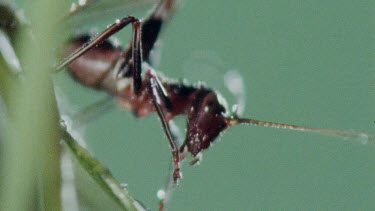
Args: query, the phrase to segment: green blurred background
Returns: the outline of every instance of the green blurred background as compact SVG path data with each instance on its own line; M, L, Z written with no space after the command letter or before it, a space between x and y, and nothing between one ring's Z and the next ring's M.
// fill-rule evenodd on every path
M235 101L223 84L223 75L230 70L237 70L245 81L246 107L244 117L313 127L341 129L375 133L374 87L375 19L373 1L360 2L344 0L326 1L265 1L183 0L163 36L159 64L154 66L171 78L186 78L190 81L204 80L211 87L219 89L231 106ZM169 210L253 210L257 209L298 210L371 210L375 208L375 147L357 142L319 135L248 126L236 126L226 132L214 146L203 153L203 161L199 166L191 167L185 162L183 166L183 180L175 190L169 205ZM144 119L135 119L131 113L116 108L79 129L89 150L108 167L118 180L127 184L131 195L153 210L157 207L157 191L163 186L171 157L168 144L156 114ZM71 113L102 99L105 94L85 88L75 83L65 72L56 75L56 85L64 97L63 104L71 105L64 109ZM131 8L123 13L96 17L86 25L83 21L81 30L88 30L93 26L99 29L128 14L144 17L147 9L132 12ZM127 29L115 36L126 43L131 32ZM185 126L184 118L178 118L179 125ZM79 24L71 28L72 33L81 27Z

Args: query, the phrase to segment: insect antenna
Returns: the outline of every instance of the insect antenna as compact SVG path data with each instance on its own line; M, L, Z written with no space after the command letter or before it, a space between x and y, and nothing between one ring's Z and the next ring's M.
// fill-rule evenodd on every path
M339 137L344 139L345 140L353 139L354 140L359 141L364 144L370 142L371 144L375 144L375 136L373 135L368 134L360 132L353 131L347 130L342 130L330 129L318 128L299 126L287 124L271 122L257 120L253 119L239 118L235 116L234 117L226 118L227 124L230 126L240 124L246 124L258 126L269 127L296 131L309 132L325 135Z

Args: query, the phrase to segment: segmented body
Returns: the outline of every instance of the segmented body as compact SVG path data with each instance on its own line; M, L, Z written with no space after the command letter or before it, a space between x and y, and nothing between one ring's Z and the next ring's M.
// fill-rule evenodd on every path
M225 103L219 102L218 95L215 91L206 87L202 84L198 85L190 85L177 81L163 78L159 76L171 103L171 108L162 107L167 122L179 115L187 115L188 119L187 124L187 136L181 151L185 145L194 158L200 151L208 147L221 132L228 126L224 118L227 116L227 109ZM121 48L113 46L110 41L104 41L101 45L89 51L69 65L68 69L71 75L83 85L98 89L103 90L115 97L119 105L126 110L132 111L138 117L145 117L156 110L152 98L148 89L149 85L149 81L144 77L142 79L142 86L139 91L139 95L134 94L131 77L124 76L120 79L117 75L117 64L122 52ZM90 36L80 35L70 41L66 53L69 54L89 40ZM151 69L146 65L142 65L146 68Z

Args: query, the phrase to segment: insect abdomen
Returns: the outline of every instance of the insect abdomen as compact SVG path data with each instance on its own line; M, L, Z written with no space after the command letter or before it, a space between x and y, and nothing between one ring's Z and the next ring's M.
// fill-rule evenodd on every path
M105 89L110 92L115 90L112 79L110 87L107 86L109 78L107 77L115 77L111 76L114 64L119 58L121 54L121 49L115 47L108 41L104 41L103 43L88 51L83 55L78 58L68 66L68 70L74 79L86 86L98 89ZM86 35L79 35L68 42L65 48L65 55L69 55L84 44L90 40L90 37Z

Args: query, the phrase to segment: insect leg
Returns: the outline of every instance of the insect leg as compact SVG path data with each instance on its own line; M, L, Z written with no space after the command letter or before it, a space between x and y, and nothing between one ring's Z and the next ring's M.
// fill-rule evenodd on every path
M151 87L150 91L152 91L152 93L150 93L153 97L155 101L155 96L157 97L156 100L159 106L164 106L164 109L165 107L167 111L172 111L172 104L163 85L162 85L160 81L155 74L156 73L151 73L151 71L149 70L146 75L147 79L147 81L149 81L152 87Z
M115 104L113 101L112 96L108 96L104 98L87 106L76 113L72 115L72 128L77 129L83 126L84 126L93 120L101 116L114 109L115 108Z
M133 80L134 94L138 94L140 89L142 85L141 71L142 71L141 67L142 63L141 43L141 38L140 21L138 21L133 24L132 52L133 64L132 68L133 72Z
M154 105L160 120L162 124L163 129L166 135L170 145L173 158L174 169L173 172L173 179L175 183L176 184L181 177L179 165L180 158L179 155L179 150L177 144L176 144L172 134L169 126L162 109L162 106L167 107L164 103L167 98L170 103L169 99L164 91L163 87L162 85L154 74L153 74L150 69L146 74L146 78L148 82L148 86L149 92L152 97Z
M176 0L160 0L156 6L151 10L147 17L143 20L141 25L142 37L142 52L144 61L150 62L150 54L156 42L158 41L159 35L162 30L165 23L171 16L174 10Z
M150 12L146 18L142 22L139 30L138 25L133 31L133 39L131 44L129 44L123 52L122 57L119 61L121 68L117 74L118 77L128 77L133 76L134 85L134 90L136 94L137 94L142 84L141 75L141 62L134 60L132 64L131 58L142 58L143 61L150 62L151 51L152 51L158 39L163 26L168 18L170 17L172 12L174 9L175 0L160 0ZM138 44L135 40L139 40L141 45L135 46L133 44ZM132 52L135 52L142 55L134 56ZM135 71L137 72L134 72L134 66L136 66ZM142 31L139 33L136 31L138 30ZM140 36L138 37L134 37L135 36Z
M159 203L159 211L165 210L167 204L170 199L174 186L173 173L174 169L173 168L173 162L169 162L169 164L168 169L169 169L167 178L166 179L164 186L164 188L158 191L158 196L160 200ZM174 124L173 120L170 120L168 123L173 138L178 146L181 146L184 140L177 125Z
M139 20L132 16L127 16L108 27L108 28L78 49L73 53L66 58L65 58L63 62L55 68L56 72L62 69L82 55L92 48L98 45L102 42L107 39L114 34L119 31L130 23L134 24L133 25L133 36L132 44L133 42L136 47L132 49L132 56L137 56L139 57L134 59L140 64L141 62L141 57L140 59L141 54L136 52L137 48L140 52L140 41L136 39L140 39L140 22ZM136 66L136 65L133 66L133 72L139 72L139 70L134 70L134 68L140 67L140 65ZM134 29L139 29L135 31L134 33ZM139 33L139 35L134 35L135 34Z

